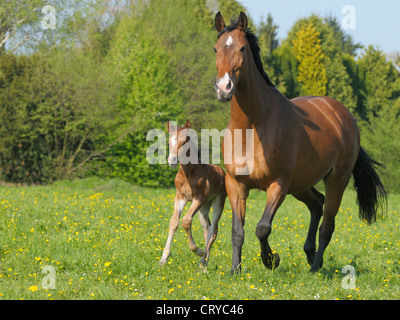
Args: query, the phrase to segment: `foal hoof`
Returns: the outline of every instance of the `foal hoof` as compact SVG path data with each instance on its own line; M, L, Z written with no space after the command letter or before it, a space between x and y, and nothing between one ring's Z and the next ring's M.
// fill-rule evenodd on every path
M196 255L200 257L203 257L204 255L204 250L199 248L197 248L195 252Z
M203 264L201 261L198 267L198 271L200 272L201 270L203 273L207 273L207 264Z
M277 268L279 266L280 262L280 258L277 252L266 255L265 257L262 257L263 265L264 263L265 267L272 270Z

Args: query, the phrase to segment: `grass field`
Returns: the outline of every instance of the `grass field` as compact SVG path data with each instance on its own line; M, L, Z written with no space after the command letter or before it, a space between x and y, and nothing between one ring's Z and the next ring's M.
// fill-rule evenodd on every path
M280 254L281 264L275 271L266 270L261 261L255 227L263 210L266 198L263 192L252 191L247 206L245 243L243 248L242 271L240 275L231 276L231 210L228 199L219 226L219 234L213 248L207 273L198 270L199 258L189 251L185 232L179 227L173 243L171 256L167 264L160 268L159 263L168 232L169 221L173 208L174 189L142 189L117 180L86 179L72 182L59 182L49 186L18 187L0 186L0 299L262 299L400 299L400 239L399 228L400 195L389 195L387 214L370 226L359 220L354 191L350 190L346 193L338 216L334 235L324 257L324 266L318 274L310 274L305 255L302 249L308 229L309 214L305 206L288 196L274 219L270 244ZM347 265L353 266L356 273L355 287L348 290L346 274L342 274L342 268ZM200 246L205 247L197 216L194 221L194 238ZM41 273L48 269L51 273ZM55 282L48 282L51 277Z

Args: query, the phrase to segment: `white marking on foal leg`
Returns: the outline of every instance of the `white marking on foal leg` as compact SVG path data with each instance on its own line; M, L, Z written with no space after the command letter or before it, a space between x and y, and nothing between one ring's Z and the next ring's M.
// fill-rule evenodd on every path
M183 199L179 199L175 198L174 208L174 212L170 220L169 233L166 245L163 251L162 257L159 263L162 265L166 263L170 253L172 242L174 235L177 229L179 224L179 220L182 212L185 207L187 200Z

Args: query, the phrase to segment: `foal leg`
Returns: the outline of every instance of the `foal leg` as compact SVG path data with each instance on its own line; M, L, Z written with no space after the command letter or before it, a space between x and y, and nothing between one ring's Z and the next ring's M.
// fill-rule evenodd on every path
M166 245L163 251L162 257L160 261L160 265L164 265L167 261L168 258L170 254L171 246L174 235L178 227L181 214L186 205L187 201L184 197L177 193L176 194L174 204L174 212L170 220L169 231L169 233Z
M231 274L240 273L241 269L241 255L244 238L245 210L246 204L246 200L248 196L248 190L246 186L232 178L228 172L225 177L225 183L227 194L228 195L232 210L232 244L233 254L232 263Z
M316 252L316 235L318 228L319 223L323 212L323 206L325 199L324 195L319 192L314 188L312 188L301 193L292 195L307 206L310 211L311 217L309 229L306 241L304 245L304 250L307 256L308 265L312 266Z
M208 233L211 223L210 224L209 214L211 206L211 201L206 203L200 208L200 213L199 217L200 223L203 228L203 235L205 242L206 245L207 241L207 237Z
M217 197L212 200L213 213L212 222L208 232L205 249L205 253L203 257L199 263L207 268L207 266L212 245L217 237L218 229L218 224L223 211L224 206L226 197L226 192L224 188Z
M263 263L267 268L272 269L278 267L280 261L278 253L273 253L270 247L268 242L268 238L271 232L272 221L277 210L284 200L286 195L286 188L280 185L279 181L272 183L267 190L267 195L268 195L266 207L263 214L261 219L258 224L256 230L256 235L260 241L261 251L261 256Z
M206 202L195 199L194 199L191 206L186 214L183 218L182 221L182 225L184 229L185 230L189 240L189 247L191 251L195 252L198 256L202 257L204 253L204 251L198 248L198 247L193 238L191 228L193 217L200 209L204 204Z

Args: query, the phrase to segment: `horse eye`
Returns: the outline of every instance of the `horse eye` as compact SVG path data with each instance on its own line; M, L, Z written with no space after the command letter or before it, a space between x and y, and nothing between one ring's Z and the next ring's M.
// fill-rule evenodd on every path
M246 49L246 47L244 45L240 50L240 52L244 52Z
M214 47L213 49L215 53L217 53L217 49Z

